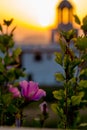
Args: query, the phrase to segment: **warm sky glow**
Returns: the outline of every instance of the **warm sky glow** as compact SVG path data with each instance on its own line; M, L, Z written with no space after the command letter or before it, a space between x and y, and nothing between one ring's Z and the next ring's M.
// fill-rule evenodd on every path
M34 30L35 34L37 31L37 27L40 31L40 33L39 31L40 37L43 30L41 29L45 29L44 31L49 27L53 25L54 25L56 13L56 5L62 0L0 0L0 19L7 19L14 18L14 24L16 24L19 30L15 31L19 33L21 32L20 36L16 35L17 38L23 40L23 38L28 38L28 35L31 39L32 35L29 35L30 33L33 34L33 30ZM81 20L82 18L82 17L86 15L87 11L87 0L70 0L68 1L72 1L76 7L75 8L76 13L80 16ZM45 38L46 32L44 36L41 36ZM27 37L24 37L25 36Z
M19 21L21 21L21 23L29 24L30 25L43 27L44 26L48 26L54 22L54 11L55 3L59 0L52 0L54 1L50 0L0 0L0 11L1 9L0 15L1 17L5 16L6 17L10 17L8 16L14 17Z

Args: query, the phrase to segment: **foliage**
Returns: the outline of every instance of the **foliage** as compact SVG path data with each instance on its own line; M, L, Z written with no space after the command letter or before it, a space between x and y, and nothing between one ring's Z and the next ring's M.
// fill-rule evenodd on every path
M59 73L59 72L55 74L56 80L62 83L63 86L62 89L53 91L53 95L56 100L56 102L52 104L52 108L58 115L58 127L61 128L65 129L66 128L76 128L79 126L80 122L79 110L82 109L87 106L87 99L85 99L85 93L84 88L87 88L87 80L86 82L87 76L87 37L87 16L83 18L83 21L81 25L81 23L78 16L74 15L76 23L80 25L84 32L84 36L77 37L74 38L75 35L76 37L75 31L76 30L70 30L66 32L67 31L61 31L61 35L59 43L61 50L61 52L56 52L55 55L56 56L55 60L62 68L64 72L65 73Z
M3 20L3 24L0 24L0 125L11 125L14 121L14 112L15 114L18 109L17 107L13 102L13 98L11 94L10 92L9 94L8 85L11 84L12 84L17 87L18 86L18 82L20 79L20 77L24 77L25 75L24 71L21 67L20 69L20 58L22 51L20 48L15 48L14 46L15 44L13 36L13 33L16 27L13 27L11 30L9 29L13 21L13 19L9 20ZM9 121L10 119L10 123Z
M38 83L36 83L32 81L29 82L25 80L23 81L20 80L20 78L25 76L24 69L20 67L20 58L22 51L20 48L15 48L15 44L13 38L13 33L16 27L14 27L9 33L9 28L12 23L13 19L9 20L3 20L4 24L4 25L6 28L6 32L2 31L4 30L2 25L0 23L0 125L12 125L14 122L17 127L21 127L19 126L22 125L23 117L23 108L27 105L32 101L37 101L41 99L42 97L46 96L46 92L38 87Z
M79 26L80 24L80 26L83 31L85 35L86 37L87 35L87 14L84 18L83 16L82 23L80 20L78 16L76 15L74 15L75 21Z

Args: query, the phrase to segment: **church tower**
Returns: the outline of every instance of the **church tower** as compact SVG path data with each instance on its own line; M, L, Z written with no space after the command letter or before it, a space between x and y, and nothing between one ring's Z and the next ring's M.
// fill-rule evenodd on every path
M65 30L66 31L72 29L73 27L72 22L73 24L73 7L69 1L67 0L62 0L58 6L57 8L58 14L57 12L58 16L58 29L61 30Z
M71 3L67 0L61 0L57 7L57 23L56 21L57 25L55 29L52 29L52 31L51 42L53 43L57 42L55 40L56 35L58 31L58 30L62 30L67 31L73 28L73 12L74 8Z

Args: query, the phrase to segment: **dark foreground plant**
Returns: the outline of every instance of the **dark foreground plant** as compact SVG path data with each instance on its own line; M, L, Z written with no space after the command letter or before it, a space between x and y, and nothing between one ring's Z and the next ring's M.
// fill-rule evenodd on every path
M16 111L16 107L12 104L11 103L12 98L11 95L8 90L8 85L9 83L14 84L18 85L17 84L17 81L21 78L19 77L23 77L25 74L24 75L24 71L21 67L20 69L20 57L22 50L19 48L15 48L14 46L15 44L13 36L13 33L16 27L13 27L10 31L10 27L13 21L13 19L9 20L3 20L3 24L0 24L0 125L9 125L13 122L14 118L13 112L14 113ZM10 118L10 122L9 120Z
M25 76L24 69L22 68L20 68L20 58L22 51L20 48L16 48L15 45L15 43L13 39L13 33L16 27L14 27L10 32L10 29L9 29L13 21L13 19L9 20L3 20L3 25L0 24L0 125L12 125L15 121L16 126L20 126L22 123L23 112L22 111L25 106L30 102L33 101L37 101L44 96L46 96L45 90L39 89L38 84L33 82L33 81L28 82L24 80L25 81L20 81L20 78Z
M79 110L82 109L87 106L87 100L85 97L85 93L84 89L87 88L87 67L86 69L87 63L87 45L86 28L84 31L85 35L80 37L74 38L75 34L75 32L74 30L70 30L66 32L65 31L61 31L60 35L61 35L59 43L61 50L61 52L56 52L55 54L56 56L55 61L61 66L62 70L61 74L60 72L59 72L55 74L56 80L62 83L62 88L57 91L53 91L54 98L56 99L56 103L52 104L52 108L58 115L58 128L65 128L63 129L70 128L77 128L81 122L80 121L80 115ZM84 20L85 24L84 26L84 22L82 26L81 25L82 29L85 25L87 28L87 24L86 20L87 18L86 16Z

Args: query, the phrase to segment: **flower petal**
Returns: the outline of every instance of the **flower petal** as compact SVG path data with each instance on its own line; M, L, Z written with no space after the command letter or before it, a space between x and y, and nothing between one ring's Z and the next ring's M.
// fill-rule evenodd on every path
M19 90L17 89L19 88L13 87L9 87L9 91L13 94L14 97L20 97L21 95Z
M39 90L38 83L31 81L29 83L29 95L30 95L34 96L38 91Z
M34 96L36 94L39 88L38 85L38 83L32 81L28 82L24 80L25 81L21 81L20 84L22 96L24 96L24 97L29 99L30 98L31 100L32 96Z
M29 85L27 81L25 80L24 80L19 83L21 88L21 92L22 96L27 96L29 91Z
M30 101L31 100L35 100L36 101L40 99L41 97L46 96L46 92L44 90L40 89L39 90L38 83L31 81L28 82L24 80L25 81L21 81L20 84L22 96L29 100Z
M21 88L26 88L28 86L28 82L25 80L22 81L21 80L19 84Z
M40 89L39 89L37 93L33 96L31 100L33 100L37 101L43 97L46 96L46 92L44 90Z

